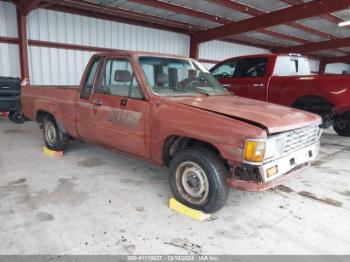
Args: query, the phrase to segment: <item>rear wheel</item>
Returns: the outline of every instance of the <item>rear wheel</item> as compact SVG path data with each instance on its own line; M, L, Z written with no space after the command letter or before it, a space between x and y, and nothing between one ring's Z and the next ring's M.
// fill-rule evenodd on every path
M47 147L48 148L55 151L62 151L68 146L69 140L69 136L61 131L53 117L49 116L47 116L44 121L43 126L43 134L45 143Z
M334 122L333 127L337 134L343 136L350 137L350 112L348 112L340 116L336 116Z
M18 112L19 111L15 112L10 112L8 116L11 121L18 124L21 124L25 122L25 118L22 112Z
M213 152L205 148L195 148L193 149L186 149L176 154L170 165L170 184L173 195L178 201L192 208L203 211L207 213L213 213L219 210L224 206L228 196L228 186L226 180L226 176L227 171L222 160Z

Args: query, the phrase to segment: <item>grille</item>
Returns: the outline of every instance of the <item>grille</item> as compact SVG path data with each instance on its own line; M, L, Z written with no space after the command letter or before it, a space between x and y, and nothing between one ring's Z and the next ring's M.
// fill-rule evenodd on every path
M286 155L299 149L306 147L315 143L319 138L320 134L320 130L318 125L313 125L305 127L290 131L285 134L285 143L284 148L283 155Z

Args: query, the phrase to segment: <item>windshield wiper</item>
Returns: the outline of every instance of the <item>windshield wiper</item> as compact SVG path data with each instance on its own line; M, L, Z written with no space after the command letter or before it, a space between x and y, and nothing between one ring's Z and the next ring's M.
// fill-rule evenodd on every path
M230 91L226 91L221 93L216 93L216 95L233 95L234 97L235 93Z
M236 95L233 92L227 91L219 93L214 93L216 92L211 93L209 92L201 91L195 90L197 91L192 91L193 93L197 93L202 94L208 96L221 96Z
M194 93L202 94L208 96L214 95L212 94L214 93L209 93L204 91L200 91L196 90L197 91L191 91Z

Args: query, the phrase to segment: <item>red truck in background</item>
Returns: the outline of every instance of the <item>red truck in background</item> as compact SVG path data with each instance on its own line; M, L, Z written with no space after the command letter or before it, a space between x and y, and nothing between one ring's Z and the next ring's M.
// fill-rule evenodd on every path
M316 158L319 146L321 118L316 115L299 110L235 96L223 88L204 66L194 60L180 57L138 52L117 52L94 55L88 64L79 86L22 86L21 99L22 111L26 118L40 123L46 146L53 150L65 150L71 138L101 145L156 164L169 166L170 170L169 180L171 189L176 199L190 207L210 213L217 211L225 204L229 187L247 191L261 191L283 183Z
M323 120L322 127L327 128L333 125L334 129L339 135L350 137L350 76L340 75L314 75L311 73L309 60L305 57L298 55L272 54L261 54L231 58L219 63L210 70L223 86L229 90L240 96L274 103L292 107L315 113L321 116Z

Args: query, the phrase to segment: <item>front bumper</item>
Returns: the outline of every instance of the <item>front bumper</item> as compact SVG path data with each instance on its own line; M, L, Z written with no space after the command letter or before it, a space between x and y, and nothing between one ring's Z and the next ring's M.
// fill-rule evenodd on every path
M233 177L228 179L228 185L232 188L245 191L262 191L277 186L281 184L298 173L297 171L299 171L309 165L313 161L315 160L318 154L320 145L320 141L318 141L312 145L306 147L281 158L262 165L257 167L262 181L248 181ZM268 170L273 169L277 171L272 175L268 176Z

